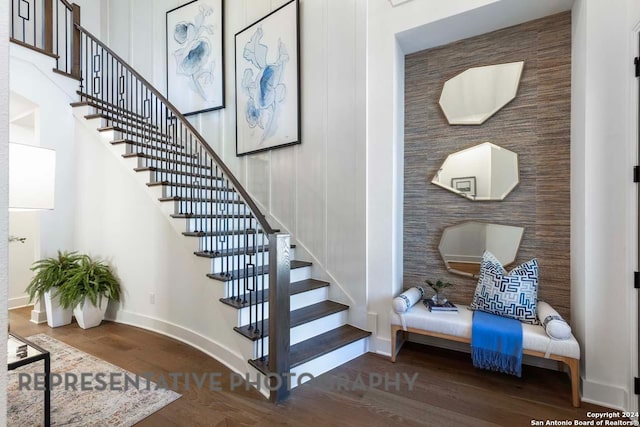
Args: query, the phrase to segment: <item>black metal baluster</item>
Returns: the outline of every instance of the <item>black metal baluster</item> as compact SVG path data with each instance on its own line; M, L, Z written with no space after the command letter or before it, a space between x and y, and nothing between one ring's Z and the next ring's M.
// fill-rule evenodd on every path
M56 68L60 69L59 66L59 1L55 1L55 22L53 30L54 31L53 35L55 36L56 42L56 46L55 53L57 57L56 60ZM65 60L65 71L67 71L66 68L66 57Z
M35 47L39 47L37 41L37 32L36 34L37 26L37 12L36 5L37 7L37 2L38 1L34 0L33 5L33 44Z
M68 17L69 13L67 10L64 14L65 20L65 32L64 30L65 38L65 61L66 63L69 56L68 55L69 34L70 33L69 28L69 22ZM70 70L68 69L64 71L68 72ZM93 42L92 45L93 47Z

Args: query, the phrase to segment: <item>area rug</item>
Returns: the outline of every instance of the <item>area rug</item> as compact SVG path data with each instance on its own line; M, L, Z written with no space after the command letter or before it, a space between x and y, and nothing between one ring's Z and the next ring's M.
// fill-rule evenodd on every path
M59 386L52 383L51 402L51 424L59 426L131 426L182 396L173 391L156 387L156 384L132 373L81 351L44 334L37 334L27 339L51 352L51 378L60 382ZM8 426L38 426L44 423L43 412L44 392L33 388L37 378L34 374L43 372L43 362L36 362L9 372L8 395ZM31 379L31 390L26 390L27 381ZM75 389L69 385L77 378Z

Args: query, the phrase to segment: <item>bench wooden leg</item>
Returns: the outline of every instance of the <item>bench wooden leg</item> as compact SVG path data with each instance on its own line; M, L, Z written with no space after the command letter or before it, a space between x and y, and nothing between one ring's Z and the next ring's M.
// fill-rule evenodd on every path
M570 370L571 379L572 397L572 403L574 407L579 407L581 402L580 401L579 388L580 378L579 359L567 358L566 362Z
M405 340L405 335L403 331L401 326L393 325L391 327L391 361L395 363L397 355ZM402 332L402 337L400 342L398 345L397 334L399 331Z

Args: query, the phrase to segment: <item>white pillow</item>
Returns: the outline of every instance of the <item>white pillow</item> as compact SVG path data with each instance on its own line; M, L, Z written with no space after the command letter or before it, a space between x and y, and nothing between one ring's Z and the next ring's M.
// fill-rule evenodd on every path
M399 314L404 313L410 308L422 299L424 295L424 291L422 287L415 286L402 293L394 299L392 305L395 312Z
M549 304L543 301L538 301L537 306L537 313L541 324L550 338L560 340L570 339L571 335L571 329L567 322L560 316L556 310L552 308Z

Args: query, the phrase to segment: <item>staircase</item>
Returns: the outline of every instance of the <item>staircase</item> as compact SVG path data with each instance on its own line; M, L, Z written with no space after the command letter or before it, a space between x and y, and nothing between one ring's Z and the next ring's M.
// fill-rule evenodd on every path
M62 0L43 0L51 11L53 2L69 14L73 24L71 28L52 25L53 39L58 40L61 33L71 32L64 40L71 40L65 51L64 68L55 71L79 80L78 101L71 104L75 115L93 129L136 173L145 177L147 191L153 192L185 239L193 240L194 256L206 261L208 270L203 272L211 281L211 286L223 287L223 297L211 306L228 307L237 334L242 337L239 351L247 358L247 367L270 377L272 388L268 397L275 401L285 399L289 392L286 381L277 383L288 375L292 377L291 387L299 385L295 378L307 373L307 380L366 352L370 333L347 324L349 306L329 300L329 283L312 278L312 263L295 259L295 245L290 244L290 236L272 228L251 197L228 168L200 135L163 95L105 45L79 25L79 7ZM45 40L44 47L35 46L37 50L52 50L53 43ZM28 47L29 41L16 40Z

